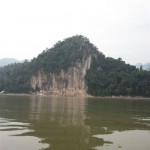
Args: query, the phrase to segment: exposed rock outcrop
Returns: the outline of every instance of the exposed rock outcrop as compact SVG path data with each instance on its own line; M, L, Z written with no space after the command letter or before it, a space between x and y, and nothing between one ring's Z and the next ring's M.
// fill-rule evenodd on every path
M81 60L77 60L75 64L75 65L69 67L66 72L64 69L61 70L59 74L54 73L52 72L47 75L42 71L42 70L37 73L37 75L33 75L31 78L31 87L34 89L38 89L42 92L41 93L58 95L77 96L87 96L87 86L84 79L87 71L90 68L92 56L90 55L87 57L83 57L83 59Z

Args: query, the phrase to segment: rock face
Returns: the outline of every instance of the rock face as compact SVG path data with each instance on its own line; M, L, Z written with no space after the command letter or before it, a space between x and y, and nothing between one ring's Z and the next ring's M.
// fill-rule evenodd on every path
M87 87L84 79L87 71L90 68L92 56L90 55L86 57L85 58L84 56L82 60L77 60L75 64L75 65L69 67L66 71L62 69L59 74L54 73L52 72L47 75L41 70L42 71L38 71L37 75L33 75L31 78L31 87L34 89L38 89L42 92L41 93L57 95L77 96L87 96Z

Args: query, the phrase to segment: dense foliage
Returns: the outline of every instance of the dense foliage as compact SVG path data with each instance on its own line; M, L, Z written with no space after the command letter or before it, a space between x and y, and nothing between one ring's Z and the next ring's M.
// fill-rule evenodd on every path
M87 72L87 74L85 78L88 86L88 92L92 95L99 96L113 96L111 95L117 96L121 96L119 95L126 96L150 96L150 71L146 71L138 69L137 70L135 66L128 65L130 64L125 64L125 62L121 60L121 58L118 59L108 58L101 59L97 58L98 59L93 59L91 66L91 67Z
M88 93L92 95L99 96L121 95L126 96L150 96L150 71L143 71L141 67L141 69L137 69L133 66L126 64L120 59L122 58L117 59L109 58L105 57L101 52L98 52L97 48L92 44L90 43L88 39L82 36L74 36L57 43L50 49L44 50L38 57L31 60L31 62L18 63L6 66L0 68L0 91L10 92L15 93L25 93L29 92L33 90L30 86L30 79L32 75L36 75L39 70L45 71L45 74L49 74L51 72L59 73L63 69L67 70L71 66L73 66L84 57L86 57L90 54L92 57L92 61L91 66L86 75L85 80L88 87Z
M90 43L88 39L82 36L74 36L72 37L64 40L64 41L56 43L51 49L44 50L38 57L33 59L30 65L31 68L33 72L34 73L38 72L37 71L42 69L45 73L53 72L58 73L63 69L67 70L70 66L74 66L77 60L81 60L85 55L85 57L92 53L96 53L98 52L96 47L92 44Z
M26 93L30 91L31 91L29 80L30 76L29 69L29 62L25 61L27 62L21 63L17 63L13 64L3 67L0 68L0 91L4 91L3 90L6 92L15 93Z

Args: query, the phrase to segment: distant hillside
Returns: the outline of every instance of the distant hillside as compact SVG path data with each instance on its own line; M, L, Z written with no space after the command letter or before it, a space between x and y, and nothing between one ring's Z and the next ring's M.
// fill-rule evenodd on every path
M150 71L150 63L147 63L143 65L143 69L146 70Z
M4 59L0 59L0 68L2 66L6 66L6 65L18 62L18 60L13 58L2 58Z
M77 35L63 40L58 42L51 48L46 50L39 54L37 58L32 59L31 62L26 61L23 63L19 63L0 68L0 91L15 93L33 93L39 92L42 94L65 95L70 96L86 96L90 95L97 96L137 96L143 96L150 97L150 71L145 71L141 69L138 69L134 66L125 63L121 58L115 59L110 57L106 57L102 52L98 51L97 47L89 41L89 39L81 35Z
M142 64L143 63L139 63L135 65L137 67L135 68L140 68L142 65L142 69L145 70L150 71L150 63Z

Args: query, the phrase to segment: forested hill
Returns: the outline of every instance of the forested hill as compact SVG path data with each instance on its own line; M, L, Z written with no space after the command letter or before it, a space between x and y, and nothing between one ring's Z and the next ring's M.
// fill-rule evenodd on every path
M0 91L3 91L13 93L27 93L40 91L40 90L49 92L50 93L58 93L63 95L68 92L75 94L82 93L86 93L90 95L99 96L121 96L141 96L150 97L150 71L145 71L141 69L136 69L136 67L125 63L121 58L117 59L110 58L105 56L102 52L99 52L95 45L94 45L85 37L77 35L63 40L56 43L52 48L45 50L30 62L26 61L23 63L19 63L6 66L0 68Z
M3 58L1 59L0 60L0 68L2 66L6 66L6 65L19 62L19 61L13 58Z

